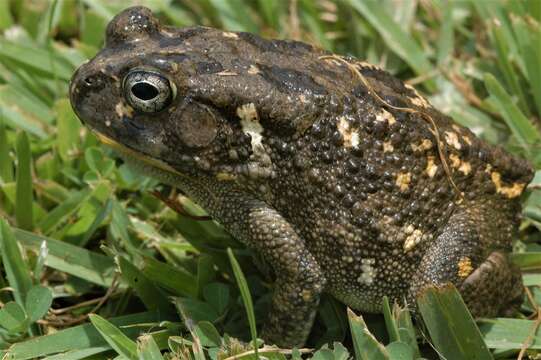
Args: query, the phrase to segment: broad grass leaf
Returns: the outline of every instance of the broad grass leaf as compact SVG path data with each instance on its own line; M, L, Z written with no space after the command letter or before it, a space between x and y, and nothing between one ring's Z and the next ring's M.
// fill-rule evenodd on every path
M136 343L119 330L116 326L106 320L99 315L91 314L89 317L91 322L98 331L112 348L119 354L130 360L136 360L138 359Z
M456 288L452 284L439 287L432 286L425 289L417 299L417 303L424 322L427 326L430 337L435 347L443 357L450 359L492 360L493 358L486 345L473 319Z
M26 330L29 324L28 318L26 313L23 307L17 303L12 301L4 305L0 310L0 326L7 330L10 333L14 333L21 332Z
M25 308L28 315L30 321L34 322L40 319L47 314L48 311L51 306L53 299L52 291L48 288L40 285L34 285L29 291L26 298L25 304Z
M32 283L30 272L26 262L23 259L19 246L11 228L5 220L0 217L0 247L3 264L9 284L14 290L14 297L18 304L24 305L28 291L30 290Z
M383 345L377 341L375 337L370 333L362 316L357 316L352 310L348 308L348 317L355 355L356 360L390 360L389 354Z
M16 175L16 201L15 216L18 226L26 230L32 230L34 225L33 212L33 182L31 170L32 164L32 156L30 148L30 142L28 136L24 131L18 134L16 141L17 164Z

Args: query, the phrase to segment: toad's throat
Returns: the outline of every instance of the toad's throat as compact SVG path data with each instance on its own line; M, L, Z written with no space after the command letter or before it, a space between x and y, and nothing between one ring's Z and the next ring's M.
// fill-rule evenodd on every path
M93 132L101 142L110 147L128 156L141 161L149 165L172 174L179 175L183 175L168 164L160 160L152 158L142 153L132 149L94 130Z

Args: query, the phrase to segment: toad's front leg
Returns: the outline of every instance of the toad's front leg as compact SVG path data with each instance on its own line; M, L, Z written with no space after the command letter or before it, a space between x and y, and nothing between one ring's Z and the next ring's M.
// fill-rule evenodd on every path
M285 347L302 346L306 340L311 328L322 291L325 283L325 279L319 266L312 254L306 248L304 242L289 223L274 209L267 204L244 193L233 193L229 192L227 201L222 201L218 216L223 225L235 236L260 253L273 268L277 278L275 283L270 312L262 334L263 340Z

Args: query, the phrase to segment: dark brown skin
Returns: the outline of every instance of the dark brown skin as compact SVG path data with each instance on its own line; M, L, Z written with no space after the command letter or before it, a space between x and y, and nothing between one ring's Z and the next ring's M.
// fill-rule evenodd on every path
M516 235L520 211L519 197L533 174L528 163L478 139L473 133L431 107L416 91L384 71L351 58L325 59L326 52L303 43L263 39L255 35L198 27L180 29L161 26L148 9L136 6L119 13L108 26L105 47L95 58L80 67L71 82L71 102L77 114L101 139L119 149L128 163L186 192L236 237L261 254L274 269L276 280L272 306L262 337L281 346L302 346L309 333L321 293L325 290L354 309L379 313L384 294L394 301L414 303L415 295L427 285L452 283L458 287L475 317L511 313L522 301L523 293L520 273L508 260L512 240ZM431 118L441 139L442 158L438 152ZM416 113L397 110L392 106L414 109ZM370 88L385 102L377 100ZM451 176L443 170L446 162ZM154 85L142 84L146 79Z

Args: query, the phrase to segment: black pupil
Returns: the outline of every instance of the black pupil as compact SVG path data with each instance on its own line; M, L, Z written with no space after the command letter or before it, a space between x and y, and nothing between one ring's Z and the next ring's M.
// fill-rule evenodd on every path
M156 97L159 93L158 89L154 86L148 83L144 82L140 82L132 86L131 90L132 94L141 100L150 100Z

